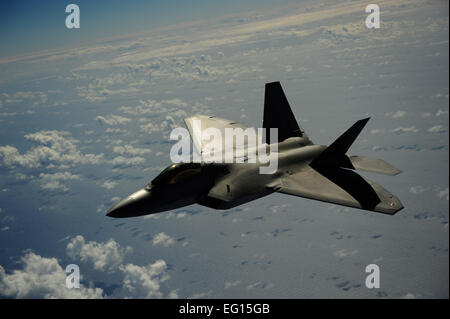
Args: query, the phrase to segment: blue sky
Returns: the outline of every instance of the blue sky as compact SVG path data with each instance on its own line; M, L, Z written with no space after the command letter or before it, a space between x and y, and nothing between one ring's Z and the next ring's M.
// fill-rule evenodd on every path
M241 1L237 0L223 1L192 0L186 1L173 0L161 1L154 1L134 0L126 1L110 0L88 1L84 0L74 1L21 1L3 1L0 5L0 57L8 56L63 47L72 47L88 41L98 40L107 37L142 31L183 22L220 16L227 14L245 11L256 7L260 9L292 2L292 0L253 0ZM71 3L76 3L80 8L81 28L69 30L65 26L65 19L67 15L64 8Z

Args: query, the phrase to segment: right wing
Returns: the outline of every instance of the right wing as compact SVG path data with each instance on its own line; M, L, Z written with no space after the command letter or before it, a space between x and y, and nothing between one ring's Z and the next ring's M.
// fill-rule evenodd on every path
M340 168L333 169L327 172L320 173L307 165L305 169L300 172L280 178L280 182L272 185L271 188L278 192L301 197L347 206L388 214L392 215L403 208L403 206L398 198L379 185L363 178L351 170Z

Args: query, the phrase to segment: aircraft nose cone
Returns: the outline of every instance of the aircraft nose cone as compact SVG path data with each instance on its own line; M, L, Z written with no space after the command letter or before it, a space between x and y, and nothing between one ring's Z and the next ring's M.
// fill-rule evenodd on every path
M124 198L108 210L106 216L111 217L123 217L124 213L128 210L129 205L129 201L128 198Z
M126 197L113 206L107 213L106 216L120 218L137 216L145 214L144 213L146 201L150 198L150 191L144 188L139 190L136 192Z

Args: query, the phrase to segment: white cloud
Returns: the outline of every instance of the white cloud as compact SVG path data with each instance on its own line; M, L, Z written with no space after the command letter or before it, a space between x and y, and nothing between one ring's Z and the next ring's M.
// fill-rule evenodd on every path
M346 249L342 249L342 250L335 251L333 254L335 256L339 258L343 258L347 256L351 256L359 252L356 250L350 251Z
M272 283L268 283L259 281L257 282L256 282L247 286L246 288L249 289L269 289L273 287L274 285Z
M130 157L118 156L108 162L116 166L123 166L125 167L137 165L141 164L145 162L145 158L138 156L134 157Z
M177 299L179 298L178 291L180 289L176 289L172 291L168 294L167 299Z
M228 289L232 287L238 286L241 282L240 280L236 280L238 281L230 282L225 282L225 289Z
M165 100L158 101L149 99L150 100L140 100L138 105L133 107L129 106L123 106L119 108L123 113L136 116L149 115L166 114L170 112L173 116L180 117L187 117L186 111L181 110L189 105L178 98L173 99Z
M100 288L86 288L80 284L80 288L76 289L70 289L66 287L66 272L59 264L56 258L45 258L31 252L22 257L23 270L15 270L11 273L7 274L4 268L0 265L0 295L9 297L24 298L103 298L103 290Z
M175 113L171 113L171 115L167 115L164 120L163 120L158 123L149 123L141 125L140 128L143 131L148 134L151 134L155 132L167 131L175 128L178 127L181 120L179 117L182 117L182 113L178 113L174 112Z
M126 133L126 130L118 128L110 128L110 127L106 129L105 132L110 133Z
M181 212L176 214L176 218L178 218L178 219L186 217L188 215L184 212Z
M48 99L48 95L46 93L39 91L17 91L19 92L11 93L3 93L5 100L4 100L6 104L16 104L21 103L26 101L29 105L31 103L34 105L42 104L46 103Z
M69 257L75 260L79 259L83 262L91 262L95 269L102 271L107 270L109 275L114 274L115 279L117 274L121 275L119 287L113 291L111 295L105 295L102 289L93 287L91 281L88 288L81 285L79 289L67 289L66 284L67 274L59 264L56 258L44 258L30 251L22 257L23 269L19 270L14 270L9 275L0 264L0 296L23 298L102 298L106 297L121 298L161 298L165 296L161 290L161 284L170 278L167 272L167 263L163 260L158 260L145 266L140 266L128 263L123 263L125 254L131 251L131 247L121 248L119 244L112 239L105 243L101 243L93 241L86 242L82 235L78 235L70 240L66 248L66 252ZM167 298L178 298L178 288L167 294Z
M102 184L102 188L103 187L107 189L113 189L117 184L118 186L118 183L114 181L106 181Z
M133 107L127 106L123 106L119 108L123 113L133 115L142 115L155 114L162 113L164 112L164 108L162 104L162 102L158 102L154 100L141 100L137 106Z
M8 145L4 146L0 146L0 158L3 158L3 163L8 166L18 165L31 168L40 167L43 165L48 165L52 163L57 164L100 164L103 160L103 154L84 154L79 151L77 147L78 140L72 138L68 132L62 131L41 131L31 134L24 135L26 139L33 141L40 144L21 155L15 147Z
M420 194L426 191L426 188L422 187L424 186L418 185L416 186L414 186L410 187L410 192L413 194Z
M131 264L121 265L120 269L124 274L122 290L119 294L123 294L124 296L136 298L162 298L163 294L160 290L160 284L170 278L166 271L168 266L164 260L157 260L156 262L147 266L139 266ZM169 295L176 298L177 296L175 291Z
M446 131L444 127L441 125L437 125L430 127L427 131L427 132L434 133L442 133Z
M83 83L87 83L87 85L81 85L77 86L78 94L89 102L103 101L111 96L119 94L124 95L137 92L144 82L140 83L135 81L133 75L129 72L115 72L103 78L96 77L92 78L88 77Z
M386 113L386 116L389 116L395 119L403 117L408 113L405 111L403 111L399 110L394 113L390 112L391 113Z
M188 299L203 299L212 293L212 292L210 289L209 291L201 293L196 293L187 298Z
M161 131L160 125L151 123L148 123L144 125L140 125L140 129L144 132L148 134L150 134Z
M152 151L150 149L140 148L136 148L130 145L125 145L123 146L114 146L113 151L122 155L126 154L133 155L143 155L148 154Z
M161 245L165 247L167 247L175 243L175 240L171 237L163 232L161 232L154 236L152 241L154 246L159 245Z
M412 127L399 127L392 130L392 132L397 133L406 133L411 132L415 133L419 131L415 126L410 126Z
M378 134L384 132L384 129L373 129L369 132L372 134Z
M78 235L69 242L66 248L67 255L74 260L80 259L84 262L92 262L95 269L102 270L109 269L107 270L112 270L118 267L123 261L125 254L132 251L132 247L121 248L119 244L112 239L111 239L105 243L99 243L94 241L86 242L82 235Z
M20 173L16 173L15 176L16 180L23 181L21 180L26 180L28 178L27 175Z
M449 111L444 109L442 110L443 109L439 109L436 113L435 115L438 117L441 116L448 115L449 113Z
M270 208L273 213L277 213L281 211L285 211L290 205L291 204L282 204L280 205L272 205Z
M101 124L114 125L125 124L131 121L130 119L122 116L114 115L107 115L106 117L100 116L98 116L94 119Z
M42 185L40 185L42 189L51 190L56 190L67 191L68 189L69 188L61 183L62 181L73 180L78 180L80 179L80 175L70 174L72 173L65 171L67 172L60 172L52 174L41 173L39 176L41 184Z

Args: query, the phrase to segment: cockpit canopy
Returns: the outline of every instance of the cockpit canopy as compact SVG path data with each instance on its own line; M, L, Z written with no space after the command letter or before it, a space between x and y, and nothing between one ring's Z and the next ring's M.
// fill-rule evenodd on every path
M147 189L152 186L165 185L172 185L191 179L197 175L201 172L201 163L177 163L169 166L160 173L156 178L152 180L152 182L147 185Z

